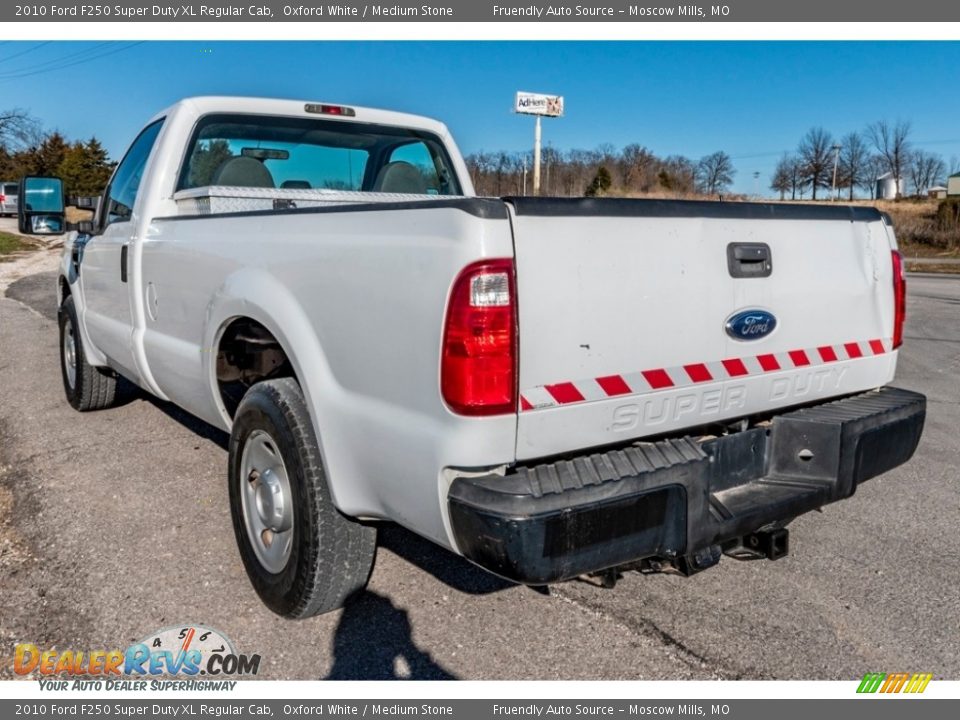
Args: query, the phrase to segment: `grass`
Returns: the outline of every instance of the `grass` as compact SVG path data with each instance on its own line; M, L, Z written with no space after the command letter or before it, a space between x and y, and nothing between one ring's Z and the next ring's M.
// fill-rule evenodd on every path
M898 201L877 201L873 203L877 208L890 214L901 251L908 257L941 258L960 258L960 229L949 230L940 228L936 219L938 201L929 199L906 199Z
M0 263L11 261L19 257L21 254L41 248L43 244L31 238L0 231Z
M0 232L0 261L10 260L12 254L34 247L22 237L8 233Z
M960 267L955 264L927 264L911 263L908 257L906 261L906 271L912 273L929 273L956 274L960 273Z

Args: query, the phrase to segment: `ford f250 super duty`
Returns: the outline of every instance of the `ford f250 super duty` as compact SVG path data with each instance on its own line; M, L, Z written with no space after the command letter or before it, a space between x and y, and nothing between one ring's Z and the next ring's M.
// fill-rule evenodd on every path
M155 116L135 139L106 187L90 232L71 233L64 247L59 282L62 377L69 403L83 411L110 406L118 376L230 433L228 483L235 535L250 579L265 603L277 613L297 618L335 609L365 586L374 560L377 521L398 523L509 580L538 586L590 574L608 582L618 568L692 573L715 565L722 556L777 559L788 552L786 525L799 515L852 495L859 484L909 460L920 441L926 398L891 386L903 331L906 298L903 267L889 218L868 206L474 196L466 166L444 124L420 117L343 105L282 100L210 97L186 99Z

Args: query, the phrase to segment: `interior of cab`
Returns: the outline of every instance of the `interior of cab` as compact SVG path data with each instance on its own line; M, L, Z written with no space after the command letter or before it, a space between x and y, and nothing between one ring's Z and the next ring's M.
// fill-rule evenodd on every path
M440 139L429 133L399 127L321 119L234 115L210 115L201 119L195 130L179 176L178 190L209 186L226 186L299 190L332 190L427 195L462 195L448 155Z

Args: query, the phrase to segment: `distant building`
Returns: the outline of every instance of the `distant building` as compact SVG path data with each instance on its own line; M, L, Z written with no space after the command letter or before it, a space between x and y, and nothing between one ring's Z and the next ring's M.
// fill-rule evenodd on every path
M955 173L948 178L947 189L946 196L956 196L960 195L960 173Z
M948 191L947 187L938 185L927 189L927 194L929 198L938 199L944 199L947 195Z
M892 172L879 176L876 180L876 185L875 198L890 200L895 199L899 196L905 195L905 180L902 178L895 178ZM958 194L960 194L960 185L958 185Z

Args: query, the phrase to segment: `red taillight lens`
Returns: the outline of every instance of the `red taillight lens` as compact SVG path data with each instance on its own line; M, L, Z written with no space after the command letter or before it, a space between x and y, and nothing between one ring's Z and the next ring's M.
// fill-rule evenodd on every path
M902 346L903 329L906 313L906 283L902 255L897 251L892 251L894 305L893 349Z
M473 416L515 413L517 406L516 378L517 368L516 299L513 261L508 259L478 261L464 269L454 282L447 310L443 339L441 365L441 395L451 409L460 414Z

